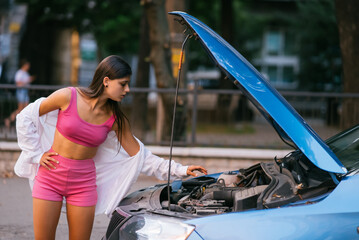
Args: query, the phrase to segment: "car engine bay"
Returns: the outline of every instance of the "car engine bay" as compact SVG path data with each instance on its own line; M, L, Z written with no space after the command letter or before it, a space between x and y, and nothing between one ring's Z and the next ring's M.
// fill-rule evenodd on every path
M186 181L173 182L171 188L171 195L170 204L168 204L167 189L167 185L158 185L137 191L129 195L120 202L119 207L130 214L134 214L145 210L161 212L163 214L179 213L196 217L207 215L220 214L228 212L238 212L253 209L277 208L288 204L305 200L329 192L336 186L329 174L313 165L303 154L298 151L294 151L281 159L276 159L271 162L262 162L245 169L240 169L236 171L224 172L216 176L203 176L190 179ZM308 201L303 204L314 203Z

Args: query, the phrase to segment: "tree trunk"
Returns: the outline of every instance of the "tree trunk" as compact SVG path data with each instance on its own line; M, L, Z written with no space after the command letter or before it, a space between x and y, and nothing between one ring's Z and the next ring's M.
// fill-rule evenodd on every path
M347 93L359 93L359 70L358 66L359 60L359 13L359 1L355 0L350 0L344 1L340 0L336 0L335 3L340 42L341 54L342 54L343 76L343 90ZM341 128L347 128L359 122L359 98L344 99L343 102L341 124Z
M172 15L167 16L169 26L172 58L171 59L173 72L172 73L173 77L177 80L179 71L178 69L182 45L186 35L183 34L184 26L175 21ZM180 95L179 93L177 101L176 114L174 134L174 140L183 142L186 141L186 132L188 120L187 95ZM186 7L185 0L166 0L166 12L177 11L185 11ZM188 65L184 58L181 71L180 82L180 88L185 88L187 85L186 78L186 74Z
M233 28L232 30L233 22L233 15L232 11L233 7L233 3L232 0L221 0L221 23L222 37L229 43L233 42ZM229 111L229 107L231 102L232 96L227 94L219 94L217 100L216 119L219 122L224 122L228 123L230 115ZM233 89L233 84L227 79L225 79L225 76L222 72L221 76L219 88L222 89Z
M140 32L140 43L139 48L137 70L136 81L135 86L139 88L149 88L149 55L150 51L149 40L148 24L146 16L143 11L141 19ZM134 95L134 99L133 103L134 109L132 112L132 122L134 134L140 139L143 139L148 128L148 120L147 116L148 112L148 108L147 93L138 93Z
M151 50L150 53L150 60L154 67L157 86L159 88L172 88L176 85L172 74L170 41L170 39L167 18L165 11L165 0L143 0L142 2L144 6L149 26L149 37ZM173 111L173 97L168 94L159 94L158 97L159 97L157 111L157 132L156 141L170 140L172 115Z
M170 39L168 26L167 17L165 13L165 0L147 0L144 5L148 23L149 25L149 35L151 51L150 52L150 59L154 67L156 78L158 88L167 88L174 87L174 80L172 76L171 58L170 43Z

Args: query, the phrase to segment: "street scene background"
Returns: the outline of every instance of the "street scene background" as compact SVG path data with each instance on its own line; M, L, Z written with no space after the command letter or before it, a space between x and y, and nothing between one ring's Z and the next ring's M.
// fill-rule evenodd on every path
M260 161L271 161L275 157L293 150L280 137L258 110L220 71L194 36L190 39L185 49L183 68L180 76L177 75L182 43L189 31L167 12L184 11L201 20L220 35L246 58L324 140L345 129L359 123L359 69L356 65L359 61L359 2L355 0L342 1L338 0L289 1L271 0L156 0L121 1L101 0L72 1L22 0L0 0L0 211L0 239L33 239L31 195L27 180L14 176L13 167L20 152L17 142L15 115L20 108L15 93L21 87L15 83L15 75L24 59L31 64L29 72L34 81L24 87L29 93L29 102L48 95L60 88L71 86L87 87L91 81L97 65L106 56L119 55L129 62L133 71L130 84L131 91L121 103L121 107L131 123L132 132L148 147L166 147L165 151L154 152L168 159L176 80L181 79L174 132L174 148L185 149L174 158L184 164L198 163L207 168L210 173L239 169ZM105 216L98 216L95 221L92 239L99 239L104 235L109 219ZM159 183L155 178L142 176L131 190ZM62 214L57 233L57 239L67 239L68 231L65 218ZM197 155L186 157L184 152L195 149L203 151L217 152L216 156L201 157ZM236 150L245 152L237 155Z

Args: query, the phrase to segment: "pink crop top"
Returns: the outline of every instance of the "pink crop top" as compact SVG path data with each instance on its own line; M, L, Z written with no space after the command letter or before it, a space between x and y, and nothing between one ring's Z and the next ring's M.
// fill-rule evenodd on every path
M108 132L110 132L115 119L113 114L104 124L98 125L89 123L80 118L78 114L77 105L77 92L75 88L71 86L71 99L69 105L65 111L60 110L58 114L58 119L56 127L57 129L64 137L73 142L87 147L97 147L105 141L107 137Z

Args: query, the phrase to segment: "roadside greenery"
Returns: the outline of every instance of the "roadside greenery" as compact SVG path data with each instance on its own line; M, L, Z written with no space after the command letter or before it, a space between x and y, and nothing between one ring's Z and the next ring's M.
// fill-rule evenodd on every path
M297 1L297 10L295 15L279 11L256 11L256 4L249 1L239 0L233 0L232 4L234 16L233 21L233 46L240 51L243 56L250 60L259 56L263 44L262 39L264 30L269 26L279 24L284 25L289 32L297 38L296 52L300 57L301 69L299 75L300 89L316 91L338 91L341 83L340 76L341 71L340 50L336 22L334 0ZM48 1L44 0L17 0L28 4L30 19L37 22L41 25L48 24L56 28L69 27L76 29L81 33L92 32L98 42L100 56L105 56L109 54L138 54L140 17L143 10L139 1L89 0L91 1L67 0ZM221 1L215 0L208 0L204 1L187 1L188 12L201 20L220 34L222 33L220 15ZM189 70L194 70L199 67L212 68L213 64L197 45L191 42L188 53Z
M298 11L298 17L292 20L291 23L299 40L299 48L297 52L300 57L300 72L299 76L301 88L306 90L315 91L341 91L341 63L339 39L336 17L335 16L335 8L333 0L323 0L319 1L297 1Z
M138 46L140 18L142 9L139 1L123 1L101 0L91 0L87 1L77 0L58 0L54 1L42 0L17 0L17 2L28 4L28 9L29 19L36 22L40 27L44 25L50 25L56 28L73 28L82 33L90 32L93 33L100 48L102 55L114 54L118 53L127 54L136 54Z

